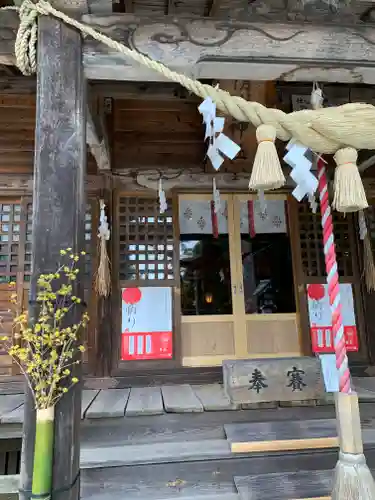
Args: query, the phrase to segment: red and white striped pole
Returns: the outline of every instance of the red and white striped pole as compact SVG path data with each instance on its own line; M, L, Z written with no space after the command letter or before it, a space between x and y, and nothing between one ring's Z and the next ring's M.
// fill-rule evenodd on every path
M345 393L351 393L351 381L346 350L342 313L342 309L339 286L339 278L335 246L333 228L333 224L328 192L328 186L325 163L320 157L317 162L318 172L318 184L321 212L321 221L323 232L324 253L327 277L328 292L332 316L332 327L336 360L336 364L339 374L339 391Z

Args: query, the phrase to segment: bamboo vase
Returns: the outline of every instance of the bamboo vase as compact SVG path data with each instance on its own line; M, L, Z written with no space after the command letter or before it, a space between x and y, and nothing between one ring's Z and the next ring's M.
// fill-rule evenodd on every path
M34 455L34 459L32 485L32 497L34 496L40 500L42 498L48 499L51 495L52 481L53 459L54 431L54 406L44 409L37 409L36 414L36 429Z

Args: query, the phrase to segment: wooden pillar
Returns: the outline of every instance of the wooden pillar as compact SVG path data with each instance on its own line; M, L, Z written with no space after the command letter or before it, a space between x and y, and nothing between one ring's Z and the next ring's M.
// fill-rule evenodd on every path
M86 118L85 85L82 66L82 42L80 33L49 17L40 17L38 31L37 115L36 120L34 181L33 202L32 277L30 295L30 314L32 318L35 306L37 277L42 273L54 272L58 263L60 249L70 247L75 251L83 250L85 205L84 192L84 181L86 158ZM81 384L77 384L58 404L56 410L53 482L53 500L74 500L79 498L79 431L81 415ZM34 424L30 397L26 394L24 436L21 470L21 490L30 491L33 464ZM76 322L76 316L83 311L76 311L69 320ZM81 369L78 365L76 375L80 376ZM82 295L82 290L76 290L78 294ZM21 499L28 497L21 494Z

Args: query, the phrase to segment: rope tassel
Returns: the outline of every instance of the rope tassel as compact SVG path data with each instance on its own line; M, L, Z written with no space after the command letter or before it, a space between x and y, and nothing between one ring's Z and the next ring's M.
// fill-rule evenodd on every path
M364 213L362 210L358 212L359 236L363 243L363 271L365 279L366 288L368 293L372 293L375 289L375 267L372 249L371 243L367 228L366 222L366 218Z
M105 206L104 200L100 200L100 224L98 230L99 246L98 244L99 260L99 264L96 275L95 288L98 295L103 297L107 297L110 295L111 285L110 262L107 250L107 242L110 238L110 231L109 226L105 212Z
M334 156L334 159L337 165L334 178L334 193L333 206L337 211L346 213L366 209L368 205L365 192L358 168L356 163L358 155L356 150L352 148L343 148L338 150Z
M285 177L283 173L277 151L275 146L276 130L274 126L270 125L260 125L256 131L258 146L254 161L248 189L252 190L263 191L275 189L282 187L285 183Z

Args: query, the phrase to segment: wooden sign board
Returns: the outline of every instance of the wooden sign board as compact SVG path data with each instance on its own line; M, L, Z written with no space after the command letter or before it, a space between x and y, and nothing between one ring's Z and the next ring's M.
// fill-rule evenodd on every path
M223 361L223 375L225 391L233 403L254 403L278 401L300 401L324 398L324 387L319 359L312 357L295 357L289 358Z

